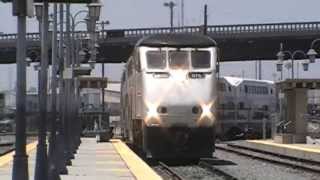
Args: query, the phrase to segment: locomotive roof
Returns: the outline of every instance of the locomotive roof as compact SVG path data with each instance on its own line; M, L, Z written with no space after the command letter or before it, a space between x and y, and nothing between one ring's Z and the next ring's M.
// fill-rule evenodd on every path
M157 35L152 35L142 39L137 45L138 46L162 47L182 47L180 48L187 47L203 47L201 48L215 46L217 45L215 41L213 40L208 36L196 34L159 34Z

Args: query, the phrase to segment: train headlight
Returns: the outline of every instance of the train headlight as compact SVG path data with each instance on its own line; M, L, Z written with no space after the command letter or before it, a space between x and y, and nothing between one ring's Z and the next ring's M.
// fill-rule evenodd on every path
M174 80L174 81L178 82L182 82L186 80L187 78L187 72L183 70L177 70L173 71L170 73L172 76Z
M145 120L146 125L149 126L160 126L161 124L160 118L158 112L157 113L158 109L158 106L155 104L148 103L147 106L147 114Z
M205 104L201 105L202 110L201 119L206 117L210 119L212 119L213 115L212 110L211 112L212 103L208 104Z
M148 104L147 118L158 118L159 116L157 111L158 107L156 105L152 104L150 104L149 106Z
M211 104L203 104L201 105L202 111L201 115L197 122L197 123L199 126L203 126L208 127L213 125L215 121L215 119L214 115L212 111L212 107L213 103L209 103Z

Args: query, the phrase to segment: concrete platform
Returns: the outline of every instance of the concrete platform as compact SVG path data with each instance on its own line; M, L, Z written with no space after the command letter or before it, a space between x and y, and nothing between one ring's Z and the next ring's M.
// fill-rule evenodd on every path
M68 166L69 175L61 175L61 180L135 180L133 179L142 180L158 180L162 179L159 175L134 153L126 144L119 140L111 140L111 142L103 143L97 143L95 138L84 138L74 159L72 162L72 166ZM0 180L11 180L12 176L12 163L14 152L12 152L0 157ZM35 159L37 142L27 145L27 152L29 156L29 180L34 179Z
M0 157L0 180L11 180L12 178L12 171L13 159L14 151ZM36 150L37 142L34 142L27 145L26 150L29 157L28 159L29 163L29 167L28 165L29 171L29 179L34 179L34 172L35 162Z
M227 144L236 147L251 149L259 151L271 153L280 155L285 156L291 157L308 161L312 161L319 162L320 164L320 145L316 144L282 144L274 143L273 140L249 140L245 141L236 141L230 142Z
M119 140L111 140L111 142L105 143L96 143L96 140L93 138L85 138L87 139L82 139L82 143L75 158L72 162L72 166L68 167L69 175L61 175L61 180L107 180L117 180L148 179L152 180L161 179L161 177L156 173L153 170L122 142Z

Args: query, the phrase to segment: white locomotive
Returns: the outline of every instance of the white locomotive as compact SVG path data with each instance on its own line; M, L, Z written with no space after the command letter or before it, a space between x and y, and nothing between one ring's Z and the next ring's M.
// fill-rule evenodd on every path
M155 35L142 39L136 46L130 58L127 63L122 79L121 95L122 113L122 123L124 127L124 135L130 142L139 147L145 152L148 158L194 158L211 157L214 150L217 94L216 85L216 74L217 52L216 42L208 37L203 35L172 34L168 35Z

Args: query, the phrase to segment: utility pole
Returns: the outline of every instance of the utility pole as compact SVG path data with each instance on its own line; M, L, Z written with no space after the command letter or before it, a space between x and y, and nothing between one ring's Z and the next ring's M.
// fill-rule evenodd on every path
M40 112L40 116L38 124L39 124L38 137L38 141L36 159L35 180L46 180L48 177L48 169L47 146L46 141L47 123L46 125L47 119L47 82L48 74L47 76L48 60L49 56L48 55L48 28L49 24L48 17L48 11L49 5L48 0L43 0L43 15L42 22L41 45L41 65L39 81L40 80L39 98Z
M170 11L170 26L172 30L173 27L173 22L174 12L174 8L176 5L177 4L172 1L171 1L169 2L164 3L165 8L166 7L169 7Z
M184 20L185 13L184 11L185 9L185 4L184 0L181 0L181 26L184 27L184 22L185 18Z
M16 57L17 65L16 98L16 116L15 120L16 124L15 150L15 155L14 153L13 159L12 180L29 180L28 167L28 157L26 153L26 109L26 60L25 62L26 56L26 15L27 17L26 8L26 1L13 1L13 15L17 16L17 28L18 33L17 46Z
M204 28L203 26L204 30L203 28L203 34L206 35L207 35L207 31L208 21L208 8L207 4L205 4L204 9Z

